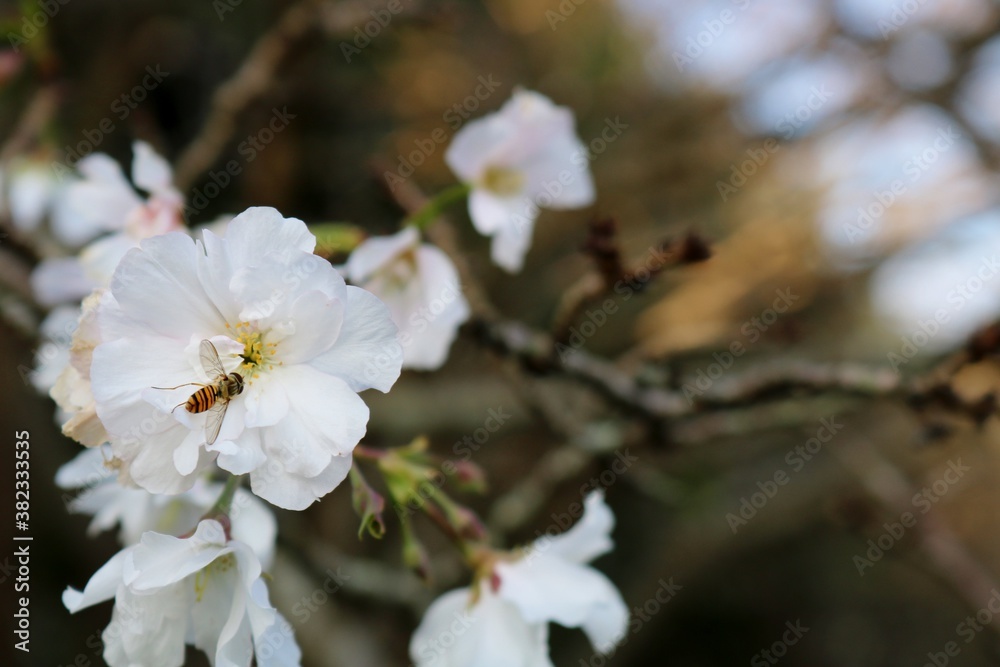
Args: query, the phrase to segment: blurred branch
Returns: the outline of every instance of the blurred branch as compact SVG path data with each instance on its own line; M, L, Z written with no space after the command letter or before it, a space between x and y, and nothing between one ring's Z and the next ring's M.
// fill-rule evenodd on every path
M503 535L519 528L544 507L549 495L549 490L580 473L593 457L575 445L565 445L545 454L537 464L511 489L495 501L488 522L489 531L496 535Z
M264 94L274 84L276 71L295 43L316 27L320 0L303 0L291 7L271 30L259 38L235 74L220 85L213 96L210 111L200 133L187 147L177 160L174 179L176 186L183 191L189 189L200 175L210 168L235 131L237 116L250 102Z
M22 114L11 136L7 138L0 150L0 164L4 165L12 158L27 151L29 146L36 140L43 128L51 119L57 107L59 96L56 85L50 84L37 90Z
M554 340L546 334L532 329L521 323L509 322L482 322L479 331L483 339L500 351L520 359L529 368L551 372L562 372L586 382L618 405L640 415L655 419L674 418L714 408L739 406L767 397L797 392L835 391L866 396L892 394L901 390L901 377L890 369L851 363L831 363L800 360L784 360L763 362L746 371L722 376L703 389L693 378L679 390L647 386L612 362L592 355L582 350L567 348L557 352Z
M916 90L902 86L896 80L886 66L892 49L898 44L896 39L875 39L861 43L867 56L866 61L881 69L879 81L887 88L869 96L865 103L859 106L860 111L882 113L895 112L904 106L916 104L930 104L947 110L951 120L958 126L962 135L974 145L980 158L988 169L995 171L1000 167L1000 153L998 147L968 122L956 107L956 98L968 81L968 77L983 46L995 37L995 33L984 25L984 29L963 34L959 32L948 36L949 57L952 73L939 84L928 89Z
M920 546L939 574L958 594L972 611L980 609L1000 584L994 577L965 547L957 536L953 533L937 510L930 508L913 527ZM912 498L918 491L894 465L869 446L856 445L849 448L832 448L843 465L853 473L869 495L885 507L891 515L898 517L913 510ZM994 631L1000 634L1000 627L990 624Z
M618 224L615 218L594 218L590 225L588 237L581 249L594 261L596 271L585 274L565 292L557 308L552 331L556 341L564 343L570 338L572 325L578 320L587 306L615 290L626 289L632 292L639 292L645 289L652 280L671 267L703 261L710 257L711 252L706 242L695 234L688 234L682 238L664 241L658 248L650 248L650 256L645 258L645 262L626 269L618 243Z
M410 570L389 565L380 561L348 555L332 546L327 540L304 539L299 543L287 543L284 553L298 562L303 569L312 573L312 579L323 580L328 569L343 570L346 576L338 583L346 593L369 599L373 599L407 608L417 614L421 613L430 600L431 593L419 578ZM282 536L282 540L288 540L287 536ZM453 568L460 572L462 568Z
M296 44L311 33L339 34L348 32L370 18L369 11L379 4L364 0L350 2L336 2L329 0L300 0L285 13L274 27L258 39L237 71L220 85L213 96L208 116L200 132L179 157L175 166L174 184L182 191L189 189L200 176L212 166L235 132L237 117L251 102L262 96L275 85L278 70Z
M56 111L59 100L59 92L56 85L50 84L37 90L21 114L13 131L0 148L0 172L7 173L8 164L13 158L28 152ZM10 287L13 292L33 303L33 295L28 279L31 268L12 253L5 252L0 263L0 283ZM0 217L0 223L6 230L0 237L0 242L9 236L21 241L25 235L15 228L9 216L9 206L5 205L6 211ZM2 187L10 187L8 183Z
M30 281L31 268L28 263L15 254L4 248L0 248L0 283L18 297L29 303L34 303L34 296Z

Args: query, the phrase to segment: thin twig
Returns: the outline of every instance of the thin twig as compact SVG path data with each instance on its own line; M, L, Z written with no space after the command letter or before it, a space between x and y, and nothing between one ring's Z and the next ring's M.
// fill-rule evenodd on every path
M238 115L254 100L266 93L274 85L276 72L294 44L317 27L321 2L317 0L302 0L290 8L273 28L259 38L238 70L215 91L207 118L198 135L186 148L177 161L175 168L174 183L183 191L191 187L198 177L212 166L236 130Z
M589 384L615 403L634 412L656 419L674 418L718 407L729 407L744 404L763 396L799 391L803 392L838 391L843 393L870 396L893 394L901 390L902 379L890 369L851 363L830 363L786 360L765 362L745 371L722 376L703 389L693 377L676 390L644 385L631 374L620 369L613 363L580 349L569 348L558 350L549 335L530 328L519 322L508 321L493 323L483 322L480 331L485 340L503 353L519 358L530 367L565 373Z
M920 546L942 577L959 595L972 611L983 606L1000 584L991 572L974 557L950 528L937 510L929 508L912 528ZM894 516L913 511L912 499L916 490L903 473L870 446L857 445L848 449L840 448L833 449L844 466L854 474L869 495L879 502ZM1000 635L1000 626L989 625Z
M0 149L0 164L5 164L12 158L25 152L35 141L46 124L50 121L56 110L59 96L56 84L51 84L37 90L22 114L13 132Z

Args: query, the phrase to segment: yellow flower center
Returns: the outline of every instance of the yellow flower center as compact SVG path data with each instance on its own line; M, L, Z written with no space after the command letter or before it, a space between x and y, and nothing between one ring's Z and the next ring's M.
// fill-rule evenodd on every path
M200 602L212 576L217 576L227 572L236 567L236 561L235 556L230 552L219 557L204 568L196 573L194 579L194 587L196 595L196 601Z
M237 371L249 382L260 370L271 370L276 365L282 365L274 360L278 345L277 343L269 343L264 340L265 334L260 332L256 327L248 322L240 322L234 327L226 324L227 329L231 329L232 333L237 341L243 345L243 352L239 354L243 361Z
M416 262L416 256L413 249L408 249L402 253L382 271L382 277L385 282L386 291L400 292L404 291L411 283L417 271Z
M522 190L525 180L524 174L518 170L501 167L489 167L484 174L482 180L482 186L488 190L499 196L506 197L513 196L517 194Z

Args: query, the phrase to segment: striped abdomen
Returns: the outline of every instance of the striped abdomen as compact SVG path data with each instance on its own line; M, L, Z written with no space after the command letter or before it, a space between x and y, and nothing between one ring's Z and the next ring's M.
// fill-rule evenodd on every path
M190 396L186 402L185 407L188 412L196 414L204 412L212 408L215 404L217 400L217 387L214 385L208 385L203 387Z

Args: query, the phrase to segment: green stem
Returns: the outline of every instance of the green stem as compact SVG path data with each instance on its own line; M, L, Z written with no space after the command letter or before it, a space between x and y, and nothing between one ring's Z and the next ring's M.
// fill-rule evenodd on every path
M209 511L208 515L219 514L229 515L233 499L237 490L241 486L244 475L234 475L229 477L221 494L211 510Z
M376 461L383 459L387 455L387 451L368 447L360 444L354 448L353 454L356 459L362 459Z
M431 199L419 210L404 220L404 226L413 226L420 230L425 229L428 225L441 216L445 208L466 198L472 189L471 184L462 183L444 189Z

